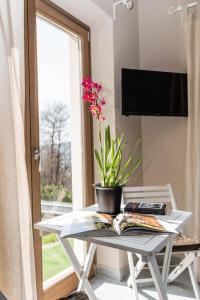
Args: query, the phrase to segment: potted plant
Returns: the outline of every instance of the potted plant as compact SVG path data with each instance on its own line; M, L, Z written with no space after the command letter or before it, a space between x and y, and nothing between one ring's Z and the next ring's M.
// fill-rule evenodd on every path
M135 159L135 154L130 154L129 158L124 162L123 156L126 143L125 142L122 135L119 137L111 137L110 126L105 126L104 135L102 135L101 127L101 123L105 121L105 117L103 115L103 108L106 104L106 100L103 96L103 88L101 84L92 81L91 78L88 77L83 79L82 83L83 89L83 102L89 104L89 109L92 115L98 121L98 128L99 150L95 149L95 157L98 163L100 183L94 185L96 192L98 208L99 212L116 215L120 212L122 193L122 188L127 182L133 173L141 163L141 159ZM137 148L139 142L135 143Z

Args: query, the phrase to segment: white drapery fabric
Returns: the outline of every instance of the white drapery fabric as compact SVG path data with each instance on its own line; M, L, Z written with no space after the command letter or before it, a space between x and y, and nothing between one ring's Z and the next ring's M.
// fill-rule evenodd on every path
M37 300L36 289L33 245L32 228L30 208L30 203L25 158L24 125L25 92L24 51L24 0L0 0L0 68L1 72L0 81L0 223L0 291L10 300Z
M189 234L195 238L200 240L200 7L198 4L196 7L185 10L184 16L185 36L187 59L188 85L188 90L189 100L188 106L189 110L188 121L187 144L186 171L186 180L185 185L186 189L185 208L188 210L193 212L193 216L192 221L188 230ZM196 260L195 267L198 278L200 281L200 265L199 260Z

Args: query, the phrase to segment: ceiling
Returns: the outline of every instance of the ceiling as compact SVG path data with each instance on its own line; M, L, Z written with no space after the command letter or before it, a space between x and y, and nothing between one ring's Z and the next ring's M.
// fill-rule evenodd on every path
M109 15L112 17L113 11L113 2L116 2L116 0L90 0L94 3L107 13Z

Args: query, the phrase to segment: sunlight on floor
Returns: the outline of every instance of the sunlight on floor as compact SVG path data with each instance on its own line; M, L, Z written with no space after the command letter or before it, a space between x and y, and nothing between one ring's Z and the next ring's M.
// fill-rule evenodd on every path
M100 276L96 276L92 281L92 285L99 300L109 300L111 299L120 300L124 299L129 300L133 300L133 293L131 289L127 287L125 283L117 283L107 278L104 278ZM193 291L190 285L183 284L180 280L169 286L168 291L168 300L190 300L195 299ZM158 295L153 286L148 286L142 289L140 284L139 293L139 300L154 300L158 299Z

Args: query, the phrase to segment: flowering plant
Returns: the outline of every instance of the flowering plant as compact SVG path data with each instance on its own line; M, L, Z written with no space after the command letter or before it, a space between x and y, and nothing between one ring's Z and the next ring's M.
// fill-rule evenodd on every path
M91 78L88 77L83 79L82 83L83 89L83 101L89 104L89 109L93 117L97 120L98 124L98 134L100 145L100 151L95 150L95 155L98 165L99 169L99 173L102 187L111 187L122 186L126 184L132 174L137 168L141 164L141 159L135 159L135 157L132 153L129 157L128 160L123 163L123 157L124 149L126 144L123 139L123 134L119 137L115 137L111 138L110 129L109 125L105 127L104 137L104 141L103 141L101 129L101 123L106 120L103 114L103 106L107 103L103 95L103 88L101 84L92 81ZM137 142L136 148L138 144Z

